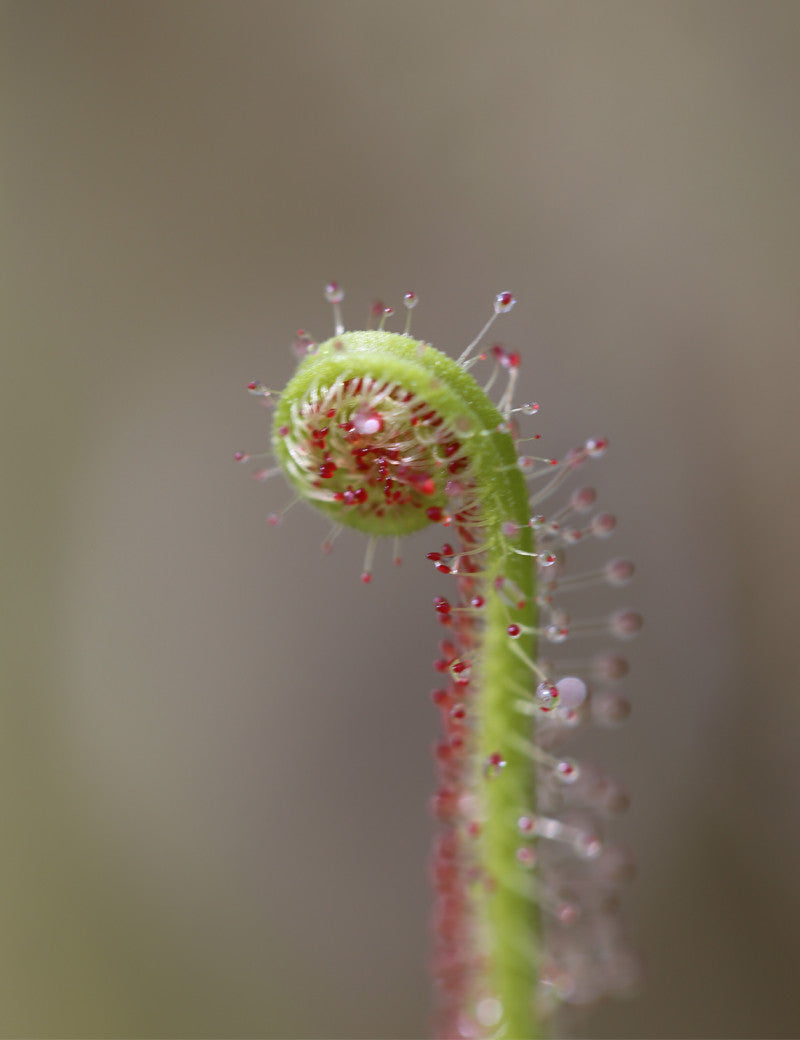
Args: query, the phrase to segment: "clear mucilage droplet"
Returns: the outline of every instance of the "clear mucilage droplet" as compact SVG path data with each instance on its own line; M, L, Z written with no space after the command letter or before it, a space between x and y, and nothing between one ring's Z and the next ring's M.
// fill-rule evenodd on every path
M536 688L535 695L535 699L539 707L543 711L550 711L555 707L559 699L559 690L557 685L551 680L547 679L539 683Z
M506 767L507 763L500 752L493 752L485 759L483 768L484 776L488 779L493 779L499 776Z

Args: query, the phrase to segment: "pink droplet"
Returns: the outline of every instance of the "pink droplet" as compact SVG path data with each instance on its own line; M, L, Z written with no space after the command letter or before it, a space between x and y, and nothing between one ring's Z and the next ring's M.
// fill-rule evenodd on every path
M590 524L591 533L598 538L605 538L610 536L616 527L616 518L613 514L607 513L600 513L593 518Z
M587 686L580 678L568 676L560 679L556 684L558 698L560 706L568 709L576 708L583 704L587 696Z
M623 678L628 674L629 666L626 659L616 654L601 654L594 658L592 665L594 673L599 679L612 682L617 681Z
M619 638L626 639L634 637L640 630L643 624L643 620L642 615L630 609L626 609L615 612L611 617L609 626L613 635Z
M622 695L612 691L599 691L592 694L590 705L592 718L597 725L605 727L614 727L623 723L629 715L631 710L630 702Z
M589 510L594 504L597 498L597 493L595 489L591 487L583 487L573 492L570 501L571 508L575 511L581 513Z
M632 560L621 558L616 558L611 560L605 565L604 572L605 578L608 584L615 586L622 586L628 583L633 577L635 570L635 566Z
M608 446L608 438L593 438L587 440L584 447L586 454L591 458L597 458L601 457L606 453Z

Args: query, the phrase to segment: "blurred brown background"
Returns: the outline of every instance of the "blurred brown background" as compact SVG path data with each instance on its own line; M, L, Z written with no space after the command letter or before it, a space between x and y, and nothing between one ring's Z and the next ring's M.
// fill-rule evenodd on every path
M364 543L347 534L329 559L318 554L326 523L298 507L276 531L264 519L290 497L284 486L251 484L230 453L263 443L266 415L241 390L254 377L280 388L294 366L288 346L298 326L325 337L331 321L320 287L334 277L347 287L346 318L357 326L375 295L397 305L407 287L419 293L415 332L456 353L484 321L494 292L510 287L521 301L499 334L525 353L521 398L538 398L546 450L556 455L587 434L609 434L613 451L592 476L620 520L612 551L636 557L640 576L629 597L648 615L629 681L636 712L626 730L594 738L591 754L629 782L635 806L617 833L636 848L641 869L628 906L649 975L641 998L603 1008L577 1028L594 1037L794 1037L800 1035L797 620L798 616L798 113L800 6L792 2L487 2L440 0L313 2L20 2L3 4L5 293L3 358L4 674L0 803L0 1033L10 1037L420 1037L426 1032L427 859L434 638L430 596L443 587L422 561L429 534L408 548L401 573L381 554L371 588L357 582Z

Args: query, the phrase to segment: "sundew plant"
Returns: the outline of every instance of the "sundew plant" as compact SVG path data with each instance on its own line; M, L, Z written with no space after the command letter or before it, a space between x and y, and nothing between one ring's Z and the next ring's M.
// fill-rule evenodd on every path
M628 714L628 703L615 687L628 671L625 658L607 649L580 654L581 640L626 640L640 629L641 617L626 607L586 619L577 613L581 590L591 586L625 587L635 569L627 558L613 557L601 566L573 570L566 551L613 534L615 516L595 509L597 493L578 479L608 448L605 439L588 439L558 460L530 454L538 403L514 404L521 355L498 344L480 349L492 324L516 304L510 292L499 292L485 327L456 360L409 333L416 294L405 293L406 325L401 333L385 329L393 309L375 305L371 329L346 332L341 313L343 291L333 282L324 291L333 308L335 335L319 345L301 331L294 344L300 362L294 376L280 395L256 381L247 390L272 408L271 464L253 474L262 480L283 471L297 495L327 515L334 524L327 545L343 527L356 528L368 537L362 581L370 582L376 545L389 538L396 558L402 536L430 525L438 537L427 558L444 578L431 613L441 633L432 698L441 718L435 755L439 783L431 801L438 828L432 856L433 914L434 1034L440 1038L503 1038L527 1040L552 1034L560 1006L588 1004L631 988L638 972L618 912L618 892L632 871L627 852L606 839L602 822L627 806L625 790L605 773L562 752L567 741L586 724L615 725ZM259 458L239 451L240 462Z

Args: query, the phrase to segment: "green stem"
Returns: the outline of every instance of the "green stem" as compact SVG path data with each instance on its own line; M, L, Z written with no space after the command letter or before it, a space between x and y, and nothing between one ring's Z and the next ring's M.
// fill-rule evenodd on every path
M484 780L485 821L480 848L485 875L493 880L495 888L486 898L491 988L502 1006L506 1037L534 1038L545 1035L535 1008L541 958L541 927L533 873L516 856L522 844L517 821L535 802L536 766L523 747L531 742L531 719L514 708L521 693L531 689L532 675L528 661L536 660L535 636L523 633L513 642L506 631L512 622L534 629L536 622L534 568L529 557L509 552L508 541L496 527L489 538L487 619L483 636L482 670L477 686L478 708L477 760L482 763L499 750L507 764L497 778ZM527 552L533 551L533 539L528 525L527 489L516 465L492 488L492 499L485 504L486 517L513 517L521 527L514 546ZM493 588L495 577L510 578L526 602L522 609L508 608ZM517 454L509 437L497 438L493 448L502 459ZM513 513L502 506L513 505Z

